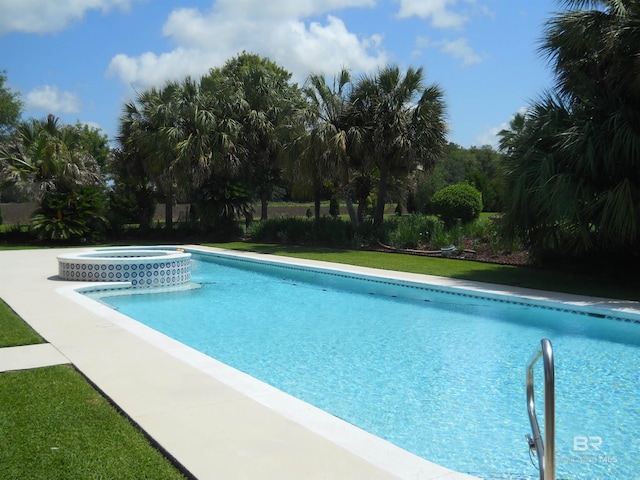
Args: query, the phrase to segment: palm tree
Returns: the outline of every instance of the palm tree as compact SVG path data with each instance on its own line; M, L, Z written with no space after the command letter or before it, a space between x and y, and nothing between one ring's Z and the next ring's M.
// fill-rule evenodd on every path
M244 161L249 182L254 188L261 200L261 219L268 218L268 204L273 190L280 180L280 162L287 139L285 135L291 131L289 127L290 116L294 110L299 99L298 88L288 83L292 74L268 59L244 52L226 63L222 69L215 69L210 72L211 78L222 77L226 82L227 88L238 96L240 100L234 116L241 128L238 145L244 152Z
M75 186L98 185L102 183L101 171L97 163L82 146L80 134L74 127L62 125L57 117L50 115L44 120L33 119L19 125L11 141L4 144L0 150L0 164L3 178L28 190L40 201L49 193L68 190Z
M379 226L382 222L388 189L395 178L404 178L419 166L425 169L431 168L444 149L447 127L444 119L445 107L442 90L436 84L424 87L422 69L409 68L403 76L397 66L389 66L380 70L376 76L365 76L360 79L355 88L351 100L355 124L361 129L364 148L363 155L372 159L378 171L377 197L374 214L374 225Z
M540 49L541 53L548 58L556 75L556 89L560 95L566 95L577 100L583 97L592 97L608 91L613 92L629 100L633 99L636 109L639 95L637 88L640 82L640 41L639 34L640 4L635 0L565 0L561 2L568 10L558 14L547 23Z
M62 125L56 116L50 115L46 119L24 122L19 125L11 141L4 145L0 151L0 176L6 181L14 183L29 191L36 198L40 205L32 218L32 227L40 237L55 240L63 240L74 238L92 239L106 226L103 199L103 181L99 165L86 149L81 131L76 127Z
M121 152L132 161L140 162L143 171L147 173L165 197L165 227L168 231L172 229L172 218L175 184L171 175L171 162L175 157L175 153L168 145L167 139L163 137L161 131L168 121L166 113L170 103L171 91L167 86L162 89L152 88L138 94L135 100L125 104L120 121L118 140Z
M145 168L165 197L165 228L170 232L173 227L173 205L178 195L200 185L209 178L213 168L227 159L232 151L238 128L237 124L225 116L226 111L221 106L225 97L216 97L204 91L199 83L188 77L181 82L168 82L160 89L153 88L138 95L136 101L126 104L121 121L119 140L123 151L134 153L143 160Z
M294 170L297 179L309 182L313 188L315 207L315 219L320 217L320 190L327 183L338 183L353 225L357 225L358 221L353 204L353 185L351 180L350 155L353 151L354 139L350 136L353 131L348 123L349 98L352 82L350 72L344 68L334 79L332 86L328 85L324 76L315 73L309 76L302 90L303 95L306 101L304 107L298 113L303 125L292 143L293 151L292 155L295 160Z
M506 153L505 164L507 179L504 219L505 226L508 232L523 239L528 246L545 250L558 248L560 244L565 242L564 234L578 224L566 220L576 216L577 212L569 212L568 208L575 208L575 203L569 200L571 193L563 187L568 187L567 177L558 167L556 152L558 147L559 133L571 125L571 114L560 98L549 95L530 106L526 115L519 115L512 120L510 128L500 132L500 146ZM569 198L560 198L565 192Z
M556 74L555 93L546 94L530 108L521 125L503 133L501 145L506 148L510 169L507 178L509 197L506 219L510 231L519 233L539 257L548 254L555 256L583 256L593 253L615 250L634 253L640 241L640 133L637 128L640 123L640 10L638 2L627 0L570 0L563 2L570 10L556 15L547 25L541 50L549 59Z

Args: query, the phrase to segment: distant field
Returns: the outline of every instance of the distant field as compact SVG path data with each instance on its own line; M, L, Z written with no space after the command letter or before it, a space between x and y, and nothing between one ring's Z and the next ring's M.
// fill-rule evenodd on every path
M0 203L0 210L3 220L3 224L8 225L24 225L29 223L29 218L37 206L34 202L28 202L26 203Z
M24 225L29 224L29 220L32 213L37 208L37 204L33 202L27 202L25 203L0 203L0 207L4 225ZM312 213L314 208L312 203L294 203L276 202L272 205L268 205L268 216L274 218L282 216L305 216L309 209ZM189 204L179 204L174 207L173 212L173 221L182 221L188 218ZM154 220L164 221L165 204L157 204ZM329 215L329 202L324 202L321 206L321 215ZM255 207L254 217L259 218L261 213L259 204ZM341 204L340 209L340 214L346 214L346 207ZM387 213L392 213L394 207L390 206L387 210Z
M36 202L27 202L23 203L0 203L0 210L2 214L4 225L25 225L30 223L30 217L37 207ZM188 217L189 205L177 205L173 211L173 215L174 221L180 221ZM164 204L157 204L154 220L164 220Z

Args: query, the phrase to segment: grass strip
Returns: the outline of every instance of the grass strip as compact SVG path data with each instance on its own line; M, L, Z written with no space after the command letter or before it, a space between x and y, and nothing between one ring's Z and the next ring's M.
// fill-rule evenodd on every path
M43 339L10 308L4 301L0 299L0 347L16 346L43 343Z
M0 479L128 479L138 478L157 479L181 479L185 478L161 453L152 447L144 435L125 418L80 375L72 366L63 365L0 374L0 403L3 413L0 417Z
M206 244L215 247L279 255L291 257L355 265L359 266L454 278L458 279L582 295L629 300L640 300L640 280L636 279L598 276L591 274L584 274L527 267L493 264L456 259L452 259L360 250L338 249L290 245L232 242L224 243Z

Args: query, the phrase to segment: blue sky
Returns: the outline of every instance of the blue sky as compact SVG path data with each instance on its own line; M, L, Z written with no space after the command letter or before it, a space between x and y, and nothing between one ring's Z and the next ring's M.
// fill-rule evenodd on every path
M550 68L537 52L544 24L559 7L556 0L137 0L1 0L0 5L0 70L6 70L9 87L20 93L25 105L24 117L42 118L51 112L67 123L80 121L100 128L112 138L116 134L123 103L136 97L134 92L188 75L198 77L244 50L270 58L291 72L295 81L302 83L310 72L321 72L331 78L344 65L356 75L373 72L386 64L423 67L427 83L438 83L444 90L450 131L447 139L465 147L496 143L495 133L508 125L511 118L553 84Z

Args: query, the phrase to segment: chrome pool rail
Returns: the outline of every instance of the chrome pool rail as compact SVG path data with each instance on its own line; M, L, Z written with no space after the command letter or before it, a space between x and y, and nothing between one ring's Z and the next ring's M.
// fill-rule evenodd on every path
M538 458L540 480L555 480L556 476L555 455L555 376L553 350L550 340L542 339L540 347L532 357L528 365L526 379L527 408L533 436L526 436L530 449ZM544 375L544 442L541 435L535 409L534 386L534 379L533 370L536 363L542 356L543 361Z

